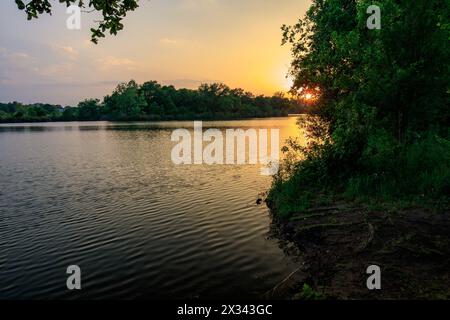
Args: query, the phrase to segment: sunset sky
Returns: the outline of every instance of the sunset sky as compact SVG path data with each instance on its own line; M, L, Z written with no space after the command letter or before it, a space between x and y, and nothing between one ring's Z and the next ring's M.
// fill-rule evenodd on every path
M290 60L289 47L281 47L281 24L293 24L302 16L309 5L310 0L141 0L139 10L130 13L124 21L125 29L116 36L108 36L96 45L90 43L90 27L95 25L96 14L83 13L82 26L81 31L67 29L65 7L54 1L54 16L44 15L37 20L27 21L24 13L18 10L13 0L0 2L0 102L20 101L24 103L41 102L74 105L84 98L101 98L112 91L117 83L134 79L141 83L148 80L154 80L179 87L195 88L202 82L223 82L232 87L240 87L258 94L272 94L276 91L287 91L289 83L285 76Z

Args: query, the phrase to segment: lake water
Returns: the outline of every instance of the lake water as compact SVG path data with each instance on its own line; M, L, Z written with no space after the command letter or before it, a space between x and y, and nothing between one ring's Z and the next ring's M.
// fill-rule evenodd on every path
M296 268L295 263L284 251L284 244L270 235L271 220L267 206L256 204L258 195L268 190L272 178L260 175L259 166L191 165L174 165L171 160L171 149L177 143L171 142L171 132L177 128L192 128L193 122L125 123L91 122L16 124L0 125L0 298L67 299L77 298L90 299L224 298L254 298L270 289ZM280 129L280 143L290 136L299 135L295 117L288 118L203 122L204 129L213 128L276 128ZM82 291L69 291L66 287L66 270L69 265L80 265L82 275Z

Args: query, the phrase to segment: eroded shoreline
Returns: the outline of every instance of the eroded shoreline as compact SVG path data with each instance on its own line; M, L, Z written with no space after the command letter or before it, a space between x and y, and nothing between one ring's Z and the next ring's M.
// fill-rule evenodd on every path
M273 214L274 223L279 237L293 242L298 250L299 268L266 294L266 298L289 299L450 299L450 279L449 275L450 265L450 213L448 209L437 211L419 208L411 208L388 213L372 211L343 202L337 202L331 206L314 208L292 216L289 220L280 218ZM371 265L378 265L381 269L382 289L372 291L367 289L367 268ZM305 296L305 287L312 289L313 295ZM273 213L275 208L269 204Z

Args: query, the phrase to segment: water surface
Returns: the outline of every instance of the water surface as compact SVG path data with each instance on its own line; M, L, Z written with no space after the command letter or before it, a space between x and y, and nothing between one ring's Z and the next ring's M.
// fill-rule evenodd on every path
M271 221L267 207L255 204L259 194L268 190L272 178L260 175L258 166L243 166L201 165L177 166L172 163L170 153L175 143L170 140L173 129L183 127L192 128L193 122L125 123L91 122L22 124L0 124L0 298L17 298L50 299L55 298L114 299L198 298L253 298L271 288L295 268L291 258L284 253L282 244L270 236ZM238 121L204 122L204 128L279 128L281 140L298 133L294 118L279 118ZM71 292L66 289L66 267L74 264L80 266L82 271L82 291Z

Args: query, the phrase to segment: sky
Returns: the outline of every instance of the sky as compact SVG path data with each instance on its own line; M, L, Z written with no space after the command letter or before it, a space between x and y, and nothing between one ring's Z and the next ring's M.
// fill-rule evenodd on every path
M281 24L293 24L303 15L310 4L310 0L140 0L140 8L128 14L124 21L124 29L116 36L109 35L96 45L90 42L90 28L95 26L96 13L82 13L81 30L68 30L65 23L69 17L64 6L53 0L53 16L45 15L28 22L24 13L18 10L13 0L2 0L0 4L0 102L47 103L74 105L87 98L102 98L113 91L117 84L133 79L140 83L151 80L181 88L195 88L203 82L222 82L234 88L239 87L257 94L270 95L277 91L288 91L290 80L285 78L291 59L289 46L281 46Z

